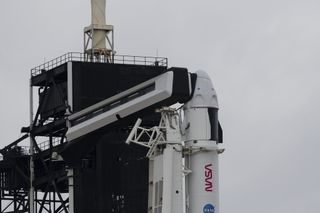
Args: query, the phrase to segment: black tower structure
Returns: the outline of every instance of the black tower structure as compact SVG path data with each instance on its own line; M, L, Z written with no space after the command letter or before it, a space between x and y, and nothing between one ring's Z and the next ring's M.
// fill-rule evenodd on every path
M70 202L74 208L73 213L97 212L115 212L148 213L148 160L145 156L147 151L141 146L127 146L124 142L136 120L137 116L143 118L145 127L154 126L159 123L160 116L154 113L155 108L149 108L135 115L124 118L119 118L119 122L72 142L66 141L66 133L68 129L66 120L68 115L77 112L161 74L167 71L167 58L127 56L114 55L111 60L93 59L82 53L68 53L31 70L30 88L31 121L30 125L21 129L23 136L17 140L0 150L3 158L0 162L0 212L29 212L32 204L34 212L70 212ZM23 141L29 138L32 148L23 146ZM173 68L174 72L187 72L187 69ZM33 193L34 201L30 206L30 197ZM168 106L178 100L171 101L163 104ZM38 101L37 107L33 108L34 101Z

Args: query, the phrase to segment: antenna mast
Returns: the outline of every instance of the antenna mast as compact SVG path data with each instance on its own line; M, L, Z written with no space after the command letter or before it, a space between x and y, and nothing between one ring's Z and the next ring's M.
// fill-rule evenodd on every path
M101 61L105 61L112 62L114 53L114 40L113 25L107 25L106 18L106 0L91 0L91 25L84 28L84 51L87 60Z

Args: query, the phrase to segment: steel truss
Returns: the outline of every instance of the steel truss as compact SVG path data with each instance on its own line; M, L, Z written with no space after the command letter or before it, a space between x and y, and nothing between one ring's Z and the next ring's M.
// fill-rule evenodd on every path
M63 145L65 140L66 127L61 125L57 127L56 123L64 123L64 116L57 115L46 117L40 116L43 111L43 107L49 102L49 91L56 91L62 103L66 103L66 96L58 85L53 76L47 75L45 85L39 87L38 91L39 99L39 104L34 117L32 108L33 98L33 91L34 85L30 85L31 126L22 128L22 132L26 134L0 151L3 159L0 163L0 213L20 212L45 213L49 212L52 213L69 212L68 181L67 172L64 163L53 157L57 147ZM30 147L21 146L20 143L30 137ZM67 111L68 106L64 104L59 110ZM39 139L40 137L49 139L47 141L40 143Z

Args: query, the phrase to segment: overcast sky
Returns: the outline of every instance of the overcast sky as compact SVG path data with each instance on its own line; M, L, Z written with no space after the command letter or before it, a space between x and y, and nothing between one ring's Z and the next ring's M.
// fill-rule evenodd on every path
M183 66L193 72L200 68L207 71L211 76L218 94L220 103L220 118L224 131L224 146L227 150L220 158L221 213L319 213L320 197L320 112L320 1L303 0L138 0L108 0L108 22L115 26L116 51L120 54L143 55L168 57L170 66ZM70 51L82 51L83 27L90 23L90 0L0 0L0 96L1 100L0 143L2 147L19 137L20 127L28 124L29 120L28 89L30 69L46 61Z

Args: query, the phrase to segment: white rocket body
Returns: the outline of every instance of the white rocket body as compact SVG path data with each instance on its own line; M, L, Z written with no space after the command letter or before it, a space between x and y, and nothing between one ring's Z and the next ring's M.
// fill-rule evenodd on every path
M192 98L184 107L184 115L183 128L185 139L185 146L191 151L185 157L187 167L191 170L190 174L186 176L187 208L187 213L219 213L219 182L218 178L219 174L218 167L218 120L217 116L218 106L217 96L208 74L202 71L198 71L194 94Z

